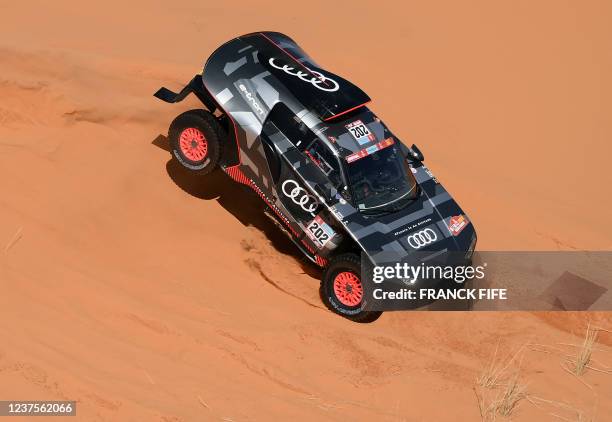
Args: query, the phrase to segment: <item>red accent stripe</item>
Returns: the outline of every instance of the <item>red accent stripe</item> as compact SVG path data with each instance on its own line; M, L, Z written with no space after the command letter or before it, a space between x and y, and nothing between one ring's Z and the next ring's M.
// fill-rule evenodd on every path
M277 44L271 39L263 33L258 33L262 36L268 41L288 56L300 66L307 70L308 72L314 76L315 76L306 66L290 53L288 51L281 47Z
M327 87L328 85L327 81L324 81L316 75L301 62L299 60L286 50L280 46L267 36L263 33L258 33L262 36L285 54L288 56L300 66L306 70L311 76L318 79L323 82Z
M239 165L228 167L223 169L234 181L243 184L252 188L260 197L277 215L281 220L293 234L297 238L299 237L299 233L293 228L285 215L272 203L268 199L258 186L241 171ZM315 250L303 239L301 241L304 246L310 253L314 255L317 265L323 267L327 265L327 260L317 255Z
M315 258L316 262L320 267L324 267L327 266L328 261L324 258L323 258L318 255L316 255Z
M315 158L308 150L305 150L304 152L316 165L320 165L320 161Z
M328 121L350 112L356 109L364 106L370 102L372 101L371 100L364 102L364 103L351 108L340 113L334 115L325 119L324 120L324 121Z
M234 165L236 166L226 167L224 170L231 178L237 182L245 185L250 186L250 184L249 180L239 168L239 165Z
M225 112L221 105L217 104L221 110L223 110L233 124L236 146L238 152L239 164L237 165L224 168L224 171L235 181L250 187L262 198L285 224L297 239L300 235L291 225L289 221L275 205L270 202L259 188L251 179L247 178L239 167L241 166L241 155L238 140L237 126L234 120L229 113ZM327 260L317 255L315 250L303 240L301 240L302 244L315 256L315 260L318 265L322 267L327 266ZM311 73L303 64L298 61L289 53L283 49L263 34L260 34L263 36L289 56L299 64ZM208 89L204 83L203 84L204 88L208 91L212 98L216 99Z

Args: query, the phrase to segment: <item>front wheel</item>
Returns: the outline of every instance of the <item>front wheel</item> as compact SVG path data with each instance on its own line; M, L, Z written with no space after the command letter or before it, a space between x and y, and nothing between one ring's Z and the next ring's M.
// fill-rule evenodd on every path
M331 311L351 320L357 322L363 323L372 322L379 318L382 312L366 311L362 310L362 304L364 293L364 289L361 280L361 266L359 256L353 253L346 253L333 258L323 274L320 289L320 294L324 303Z
M220 127L214 116L205 110L192 110L181 114L173 120L170 126L168 135L172 155L181 165L198 174L203 175L210 173L217 165L221 151Z

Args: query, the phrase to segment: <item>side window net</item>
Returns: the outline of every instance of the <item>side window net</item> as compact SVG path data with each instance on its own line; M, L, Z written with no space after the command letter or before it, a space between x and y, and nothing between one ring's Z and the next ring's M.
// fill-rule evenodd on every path
M316 164L332 183L336 188L342 184L338 160L333 154L307 126L283 103L277 103L270 112L267 119L266 124L273 123L275 127L283 133L296 148Z
M341 183L340 171L337 159L329 149L317 138L316 140L312 142L304 152L321 170L330 180L335 187L338 187Z

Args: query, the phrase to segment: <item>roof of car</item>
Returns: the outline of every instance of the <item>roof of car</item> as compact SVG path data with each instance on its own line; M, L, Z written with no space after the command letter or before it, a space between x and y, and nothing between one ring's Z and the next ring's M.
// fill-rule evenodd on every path
M210 57L204 70L203 77L206 83L208 78L217 80L225 75L220 75L216 66L214 74L207 72L209 63L214 60L224 60L235 55L236 42L232 42L238 40L242 50L254 48L258 62L261 66L263 71L267 71L275 77L276 81L288 89L295 98L306 107L314 112L323 120L330 120L356 109L362 106L370 101L370 97L358 87L339 76L321 68L289 37L277 32L256 32L238 37L226 43L217 49Z

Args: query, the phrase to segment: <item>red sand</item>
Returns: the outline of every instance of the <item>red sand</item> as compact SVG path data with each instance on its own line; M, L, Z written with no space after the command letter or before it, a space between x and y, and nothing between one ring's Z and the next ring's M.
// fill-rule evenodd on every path
M514 421L553 420L552 412L577 421L572 411L533 398L564 402L602 422L612 413L612 376L591 370L579 379L562 370L564 343L580 343L588 319L612 329L612 314L452 313L387 313L373 325L352 324L321 308L316 274L297 260L293 247L261 214L258 200L246 200L239 187L220 174L200 184L168 162L169 154L152 143L162 144L169 122L179 112L199 106L194 98L173 107L151 97L161 84L176 89L190 79L213 49L231 37L256 30L276 30L293 36L319 63L354 81L373 97L372 107L405 142L419 144L431 169L466 209L479 232L479 250L536 250L611 249L611 210L612 62L611 3L603 2L564 3L555 1L396 3L353 2L349 8L333 2L181 2L107 1L94 5L73 1L4 3L0 19L0 399L78 399L78 421L301 420L478 420L480 416L473 385L499 344L504 357L529 342L544 345L524 348L520 376L533 400L521 400L513 414ZM603 332L594 358L611 367L612 334Z

